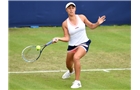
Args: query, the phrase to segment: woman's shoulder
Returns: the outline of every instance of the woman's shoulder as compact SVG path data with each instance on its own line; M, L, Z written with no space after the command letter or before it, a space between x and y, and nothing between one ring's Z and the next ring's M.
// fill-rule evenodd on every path
M77 14L78 16L82 18L87 17L83 14Z
M83 14L77 14L80 18L80 20L81 18L83 22L86 17L84 14Z
M67 19L62 22L62 26L65 26L66 28L67 24Z

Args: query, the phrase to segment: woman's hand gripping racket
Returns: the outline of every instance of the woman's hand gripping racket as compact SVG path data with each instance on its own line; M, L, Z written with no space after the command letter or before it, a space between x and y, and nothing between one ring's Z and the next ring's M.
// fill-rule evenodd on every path
M35 45L31 45L26 47L22 50L22 56L23 60L25 60L27 62L33 62L37 60L38 60L41 55L41 54L45 47L50 45L54 42L52 41L51 41L47 43L46 44L41 46L41 48L39 48Z

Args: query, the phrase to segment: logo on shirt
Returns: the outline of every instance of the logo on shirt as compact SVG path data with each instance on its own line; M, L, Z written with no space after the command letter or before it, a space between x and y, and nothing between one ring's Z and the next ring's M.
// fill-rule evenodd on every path
M74 28L76 29L80 28L78 27L78 26Z

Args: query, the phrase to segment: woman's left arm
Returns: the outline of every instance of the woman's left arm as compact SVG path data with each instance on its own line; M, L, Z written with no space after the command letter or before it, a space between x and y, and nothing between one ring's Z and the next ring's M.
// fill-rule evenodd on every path
M94 29L104 22L106 17L105 15L101 17L99 17L96 23L93 23L89 21L86 17L87 16L81 15L80 16L85 24L91 29Z

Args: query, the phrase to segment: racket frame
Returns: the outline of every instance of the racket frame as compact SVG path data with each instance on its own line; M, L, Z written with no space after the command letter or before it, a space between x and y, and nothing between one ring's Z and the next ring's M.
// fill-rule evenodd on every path
M34 60L29 60L24 58L24 52L27 48L32 47L37 47L33 45L32 45L25 47L22 51L22 57L24 61L29 62L33 62L39 59L43 50L45 49L45 47L50 45L54 42L52 41L47 42L44 46L43 44L43 47L40 51L38 57Z

